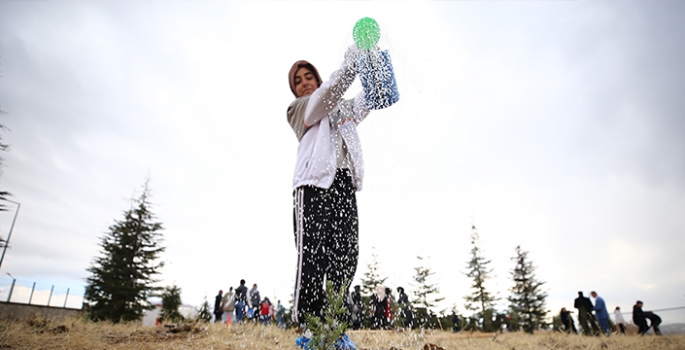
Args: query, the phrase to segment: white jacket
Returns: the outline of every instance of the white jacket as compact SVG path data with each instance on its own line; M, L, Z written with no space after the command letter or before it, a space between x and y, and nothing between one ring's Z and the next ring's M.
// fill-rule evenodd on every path
M306 185L310 185L326 189L330 188L334 180L337 166L337 148L342 145L336 145L337 133L341 135L346 145L352 161L351 171L354 177L355 188L359 191L362 187L364 169L362 152L356 127L369 113L362 92L349 101L341 98L356 76L356 71L343 61L340 69L333 72L329 80L325 82L310 96L301 97L292 103L288 109L288 120L292 123L294 113L304 113L303 120L304 134L300 140L293 182L293 189ZM299 125L290 124L298 135ZM302 112L301 103L306 103L306 107ZM300 104L299 110L295 107Z

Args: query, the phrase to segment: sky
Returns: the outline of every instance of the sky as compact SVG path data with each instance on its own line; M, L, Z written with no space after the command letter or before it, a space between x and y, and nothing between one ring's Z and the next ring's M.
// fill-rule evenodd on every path
M480 246L494 273L486 287L499 294L498 309L506 308L516 245L527 251L548 294L547 306L555 315L561 307L572 308L577 291L598 291L611 311L618 305L626 314L640 298L646 311L685 306L685 103L685 21L685 3L672 1L337 1L333 2L101 1L1 1L0 10L0 123L11 129L1 134L12 150L4 153L0 188L21 206L0 271L0 286L5 289L14 276L26 290L34 281L42 291L51 287L82 296L88 268L99 253L99 240L137 197L148 178L155 215L164 227L162 285L179 285L184 303L196 306L242 280L259 285L262 296L288 301L294 284L296 261L292 213L292 179L298 142L286 119L286 108L294 100L287 83L287 70L299 58L312 62L325 79L341 64L357 19L374 17L381 27L380 47L391 54L401 101L386 109L372 112L358 128L365 158L364 189L357 193L360 225L360 253L355 285L376 256L388 287L411 289L415 266L429 266L445 300L440 306L465 312L463 296L470 294L466 265L470 258L472 225L477 226ZM0 236L7 237L16 208L9 202L9 211L0 213ZM685 310L658 312L665 323L685 323ZM349 98L362 89L357 80L348 91Z

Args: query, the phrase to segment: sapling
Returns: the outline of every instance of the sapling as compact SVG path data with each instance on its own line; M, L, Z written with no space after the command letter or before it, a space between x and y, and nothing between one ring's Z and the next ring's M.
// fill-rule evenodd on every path
M345 288L347 281L343 282L339 291L336 291L331 281L327 281L326 286L326 293L328 301L323 310L322 317L310 314L305 315L307 328L312 334L311 339L304 348L308 350L331 350L335 349L336 340L340 339L344 335L348 328L347 322L341 321L338 317L347 313L348 311L344 301L347 296L347 292Z

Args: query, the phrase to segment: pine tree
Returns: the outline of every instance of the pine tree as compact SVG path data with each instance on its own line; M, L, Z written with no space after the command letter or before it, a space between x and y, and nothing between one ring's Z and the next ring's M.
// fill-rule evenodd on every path
M372 259L371 263L367 264L368 270L364 274L361 280L362 284L361 289L363 294L369 295L373 293L377 285L384 285L384 284L388 277L380 278L379 267L378 256L375 252L375 246L372 255Z
M124 212L124 219L115 222L101 239L101 256L97 257L88 271L93 274L87 278L85 297L89 304L90 317L95 320L109 320L115 322L140 320L144 311L154 308L147 299L156 295L162 288L153 285L159 281L154 278L164 264L158 260L160 254L165 248L161 246L161 236L162 224L155 221L155 216L150 210L150 192L147 181L139 198L132 201L130 209Z
M510 273L515 284L511 289L512 294L508 299L512 310L519 314L520 320L519 322L524 331L532 334L535 330L547 325L544 319L548 312L545 308L545 302L547 294L542 288L544 282L539 281L534 274L535 268L528 257L528 252L522 250L520 246L516 246L516 256L512 258L516 263L514 270Z
M296 344L300 347L313 350L321 350L350 349L344 342L340 340L348 328L348 323L339 319L348 311L343 300L348 296L343 286L347 285L347 281L341 285L340 290L336 291L331 281L327 281L326 286L326 293L328 302L324 308L321 316L317 316L313 314L307 314L305 318L308 329L312 332L311 340L302 342L304 344Z
M167 286L161 296L162 298L162 307L160 315L161 319L168 320L174 322L182 321L183 317L180 313L179 309L182 304L181 295L181 288L175 285Z
M493 303L499 299L487 290L485 286L486 281L490 279L491 269L488 269L488 265L491 261L484 258L478 245L479 237L476 227L472 225L471 244L472 242L471 258L467 266L469 270L465 275L473 280L471 287L472 291L471 295L465 296L465 306L467 310L476 312L476 318L483 318L483 331L491 331L492 318L488 319L487 315L494 314Z
M210 311L210 306L206 296L205 296L201 305L198 311L197 320L199 321L206 322L210 322L212 318L212 314Z
M439 287L435 284L430 282L431 278L434 274L429 267L424 266L424 257L418 256L417 257L421 266L414 268L416 272L413 277L414 281L413 285L414 287L414 297L411 302L416 307L422 307L426 309L426 311L432 313L432 308L436 306L441 301L445 299L435 296L435 295L439 293Z

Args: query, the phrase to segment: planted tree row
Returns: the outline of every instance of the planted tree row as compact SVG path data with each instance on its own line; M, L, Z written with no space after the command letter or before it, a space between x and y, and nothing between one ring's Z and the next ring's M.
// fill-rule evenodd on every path
M507 300L509 304L507 310L496 310L495 304L500 300L497 293L493 293L485 286L492 277L493 270L489 267L491 260L486 259L480 247L480 239L476 227L472 225L471 240L471 251L465 274L471 281L470 294L464 297L464 306L469 314L464 317L457 315L456 307L451 308L452 315L448 315L446 309L436 312L435 308L444 298L439 295L439 285L433 282L433 274L425 257L418 256L419 266L414 268L413 282L409 284L413 287L411 301L414 312L414 327L426 327L447 329L451 328L476 331L494 332L506 328L512 331L522 330L529 333L549 326L546 317L549 311L545 309L547 294L543 287L544 283L535 276L535 267L529 257L528 253L519 246L515 247L514 267L510 272L512 283ZM379 270L378 256L374 251L371 263L367 265L367 270L361 279L365 305L369 303L375 286L385 284L387 277L381 277ZM407 326L403 319L399 318L395 321L397 326ZM393 315L400 315L397 305L393 305ZM370 325L369 314L367 310L364 325Z
M162 296L162 317L176 322L183 319L177 310L181 304L181 288L175 285L164 288L157 286L157 276L163 265L158 256L166 249L161 245L163 228L151 211L150 191L146 183L139 198L132 200L131 208L124 212L123 219L116 221L101 239L101 255L96 257L89 271L85 296L90 316L93 320L107 320L115 322L140 320L144 311L153 309L150 298L154 296ZM499 311L494 308L499 296L487 289L486 284L492 277L491 261L485 258L479 244L479 235L474 225L470 236L472 247L465 274L471 281L470 294L464 297L466 310L471 313L454 324L455 319L446 315L446 309L436 313L434 309L444 298L439 295L440 291L439 285L433 281L434 273L428 265L425 257L418 256L419 266L414 268L410 305L413 320L405 320L394 298L390 298L392 305L392 315L396 316L394 327L414 327L455 328L490 332L500 330L504 326L513 331L521 329L530 333L537 329L547 327L545 304L547 294L542 288L544 284L535 275L535 268L526 252L519 245L515 250L516 255L511 259L516 263L511 273L513 285L510 289L508 310ZM382 277L379 268L378 255L374 252L361 281L362 300L365 307L363 325L369 327L371 323L370 303L376 286L384 286L389 277ZM207 319L209 306L205 299L201 313L202 319ZM456 308L451 311L456 314Z

